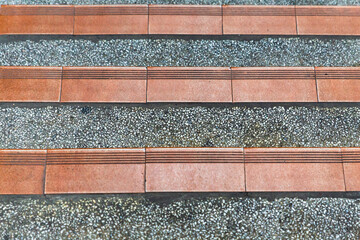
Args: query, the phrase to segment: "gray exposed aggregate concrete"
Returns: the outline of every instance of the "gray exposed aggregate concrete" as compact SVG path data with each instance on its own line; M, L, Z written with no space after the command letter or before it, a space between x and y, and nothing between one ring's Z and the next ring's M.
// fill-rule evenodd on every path
M184 4L215 5L226 4L249 5L309 5L360 5L360 0L39 0L35 1L31 0L3 0L5 4L27 4L31 5L54 4L65 5L70 4L81 5L104 4Z
M360 106L336 106L330 107L308 106L267 106L257 107L229 105L225 106L207 105L202 106L150 105L131 106L127 105L97 105L93 106L79 105L63 105L30 107L26 106L0 106L0 148L99 148L132 147L351 147L360 146Z
M31 37L27 36L19 37L10 36L0 38L0 65L49 66L360 66L360 39L354 38L254 38L249 39L236 37L214 38L208 39L200 37L176 37L172 38L154 37L141 37L137 38L112 36L106 37L63 37L55 36Z
M330 198L309 198L304 200L295 198L283 198L272 200L257 198L225 197L209 197L201 199L192 198L188 199L177 199L163 203L139 197L95 196L91 197L65 198L52 197L45 199L36 199L26 198L0 202L0 238L5 239L166 239L349 239L360 239L360 207L359 200L354 199Z

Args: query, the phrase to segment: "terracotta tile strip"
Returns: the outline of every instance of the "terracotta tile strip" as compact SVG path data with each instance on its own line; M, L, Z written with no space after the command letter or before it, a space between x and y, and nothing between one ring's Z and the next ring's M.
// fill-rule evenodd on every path
M178 34L189 35L193 34L206 35L220 35L235 34L258 35L360 35L360 7L356 6L270 6L226 5L221 6L207 5L100 5L78 6L56 5L45 6L19 5L3 5L0 9L0 34L69 34L82 35L105 34Z
M146 102L146 91L147 71L145 67L68 67L64 67L63 76L61 102L121 102L144 103Z
M342 148L342 157L344 170L346 189L346 191L360 191L360 148Z
M148 78L147 101L150 102L232 102L231 91L231 75L230 68L214 67L215 68L206 67L208 68L188 67L148 67Z
M222 35L222 6L183 5L149 5L149 34L180 34L187 35L191 34L206 35Z
M298 30L298 35L360 35L360 7L354 6L296 6L296 10Z
M360 102L360 67L316 67L315 69L317 82L318 86L319 96L319 102Z
M134 103L157 102L360 102L360 67L294 67L237 67L233 68L221 67L86 67L0 67L0 102L59 102L61 97L61 102L115 102Z
M73 34L74 20L74 6L59 6L55 5L51 6L22 5L1 5L1 19L5 25L1 33L4 34L58 34L71 35Z
M71 150L48 150L46 175L45 194L76 193L139 193L144 192L145 151L144 149L73 149Z
M232 73L233 95L233 101L236 102L317 102L316 84L314 68L308 67L242 67L238 68L231 68Z
M92 6L75 6L75 13L74 34L77 35L106 34L148 34L148 5L116 5L106 6L94 5Z
M28 194L43 194L44 174L44 170L46 158L46 150L0 150L0 194L19 194L23 195Z
M61 84L62 68L60 67L0 67L0 102L59 102Z
M146 192L234 192L245 191L244 177L243 148L148 148L146 151Z
M250 192L285 192L289 191L294 192L327 191L331 192L340 191L345 191L343 167L340 148L290 148L260 149L254 148L252 149L244 148L245 157L246 189Z
M233 34L242 34L265 35L269 34L276 35L296 35L296 27L295 6L238 6L228 5L223 7L223 21L224 35Z
M52 194L75 193L144 193L146 184L146 192L245 192L280 192L289 191L294 192L301 191L305 192L318 191L360 191L360 148L209 148L146 148L140 149L70 149L48 150L0 150L0 194Z

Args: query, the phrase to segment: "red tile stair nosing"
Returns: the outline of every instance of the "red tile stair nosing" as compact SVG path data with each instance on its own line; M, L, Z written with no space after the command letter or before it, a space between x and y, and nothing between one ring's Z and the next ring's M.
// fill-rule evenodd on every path
M231 68L232 74L233 102L317 102L317 97L315 75L314 68L310 67L236 67Z
M222 6L208 5L149 5L149 34L170 34L193 35L222 35Z
M231 91L231 75L230 68L222 67L200 67L202 68L194 67L148 67L148 77L147 100L149 102L232 102Z
M146 103L146 91L147 71L145 67L64 67L63 74L61 97L61 102L121 102L142 103Z
M0 150L0 195L15 195L13 194L22 195L30 195L37 194L35 195L43 194L44 176L44 172L46 157L46 150L9 150Z
M247 6L225 5L223 8L223 35L234 34L266 35L296 35L297 33L296 29L295 6Z
M360 36L359 26L360 22L360 6L280 6L224 5L100 5L77 6L69 5L44 5L40 6L28 5L2 5L0 9L0 34L65 34L69 35L132 34L170 34L193 35L226 35L231 34L258 35L349 35Z
M245 148L244 151L245 156L246 188L248 192L311 192L315 191L320 192L344 192L345 190L343 167L340 148L251 148L253 149Z
M75 12L74 35L113 34L148 34L148 5L89 5L87 6L75 6Z
M140 193L144 192L145 153L145 149L69 149L67 150L48 150L46 175L45 194L80 193Z
M172 192L337 192L360 191L360 148L208 148L139 148L137 149L72 149L26 150L6 149L0 150L0 194L59 194L120 193Z
M243 156L243 152L242 148L146 148L146 192L234 192L245 191L245 182Z
M360 102L360 67L315 67L315 70L318 88L320 102Z
M2 34L54 34L71 35L73 34L74 20L74 6L68 5L52 5L48 6L44 5L40 6L36 5L1 5L1 20L6 24L2 28Z
M0 67L0 102L58 102L60 97L62 71L61 67Z
M298 35L354 35L352 36L360 35L360 7L358 6L296 6L296 12Z
M342 157L344 168L346 191L360 191L360 148L342 148Z

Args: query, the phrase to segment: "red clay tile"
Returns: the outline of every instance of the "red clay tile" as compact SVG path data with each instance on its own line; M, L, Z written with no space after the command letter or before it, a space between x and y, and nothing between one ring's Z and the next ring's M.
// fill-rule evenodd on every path
M146 68L138 67L64 67L62 85L61 102L142 102L146 102L146 74L147 76Z
M144 192L145 153L144 149L73 149L71 150L48 150L45 192L47 194L74 193L139 193Z
M149 5L149 34L186 34L209 35L222 35L222 13L221 6L191 5Z
M0 67L0 102L58 102L60 97L61 78L62 72L61 67Z
M296 27L295 6L236 6L228 5L223 7L223 34L246 34L277 35L296 35Z
M296 9L298 34L301 35L360 35L360 6L297 6Z
M231 89L231 72L229 68L221 67L160 67L150 67L148 70L148 77L147 100L149 102L232 102Z
M360 67L333 67L329 68L325 67L315 67L318 91L318 93L320 102L360 102Z
M148 5L113 5L109 6L99 5L93 5L91 6L75 6L75 15L74 34L77 35L110 34L148 34Z
M232 72L233 102L317 102L317 98L315 76L314 69L310 67L243 67L237 68L231 68Z
M146 150L146 192L232 192L245 191L244 176L243 151L241 148L150 148Z
M50 6L28 5L3 5L1 8L2 20L5 20L5 34L73 34L74 14L74 6L62 6L56 5Z
M252 192L266 192L270 191L275 192L297 192L324 191L328 192L339 191L345 191L344 180L341 156L341 152L339 148L332 149L322 148L271 148L265 149L259 148L249 149L245 148L245 165L246 187L247 191Z
M44 170L46 155L46 150L0 150L0 194L17 194L21 195L34 194L43 194L44 178Z
M342 148L342 156L344 168L346 191L360 191L360 148Z

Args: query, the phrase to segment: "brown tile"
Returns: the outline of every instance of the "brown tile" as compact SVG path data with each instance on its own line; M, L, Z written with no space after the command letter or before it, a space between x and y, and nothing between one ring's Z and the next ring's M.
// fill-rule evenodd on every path
M216 35L222 35L222 13L221 6L191 5L149 5L149 34L177 34Z
M0 102L58 102L60 97L61 77L62 71L60 67L0 67L0 92L2 93L0 96Z
M319 99L320 102L360 102L360 67L335 67L331 68L323 67L316 67L316 75L318 91Z
M149 102L232 102L231 89L231 73L229 68L213 67L215 68L207 67L150 67L148 70L148 77L147 100Z
M150 148L146 150L146 192L234 192L245 191L244 174L243 153L241 148Z
M17 194L21 195L34 194L43 194L44 176L44 168L46 156L46 150L0 150L0 194Z
M322 148L275 148L263 149L259 148L249 149L245 148L245 165L246 187L247 191L252 192L300 192L323 191L327 192L340 191L345 191L343 171L342 166L341 153L339 148L330 149Z
M233 102L317 102L317 98L315 76L314 69L310 67L237 67L232 69L232 76L233 98Z
M3 5L1 13L6 24L5 29L5 34L73 34L74 14L74 6L64 6L54 5L50 6L28 5Z
M236 6L228 5L223 7L223 34L255 34L266 35L296 35L296 27L295 6Z
M90 6L75 6L75 16L74 35L107 34L148 34L148 5L113 5L109 6L101 5L94 5Z
M360 35L360 6L296 6L297 22L298 34L303 35Z
M360 191L360 148L342 148L342 156L344 163L344 171L345 177L346 191Z
M47 194L74 193L139 193L144 192L145 153L144 149L74 149L70 150L48 150L45 192Z
M62 83L61 102L133 102L131 103L140 102L146 102L146 74L147 76L146 68L138 67L64 67L64 71Z

